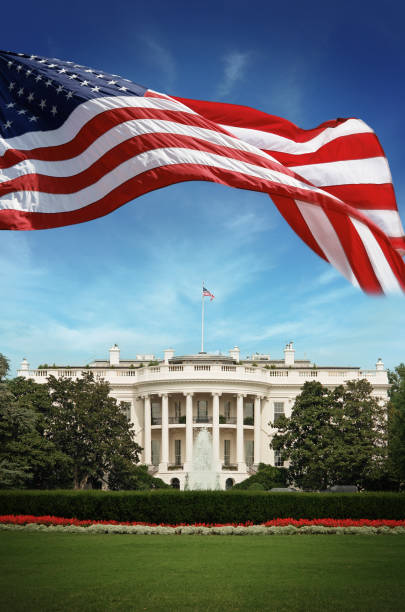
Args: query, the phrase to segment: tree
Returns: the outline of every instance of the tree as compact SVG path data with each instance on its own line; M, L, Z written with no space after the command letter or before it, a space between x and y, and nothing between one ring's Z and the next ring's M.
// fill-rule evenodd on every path
M256 488L264 490L269 490L273 488L286 487L287 469L280 467L280 468L262 463L259 463L257 472L243 481L233 486L233 489L249 489Z
M59 449L71 459L73 468L73 484L75 489L83 489L91 478L102 480L106 485L108 476L118 458L133 463L138 462L141 448L134 440L133 425L129 423L123 412L124 404L118 404L116 400L109 396L110 387L106 381L95 381L93 373L83 371L82 378L75 380L64 378L58 379L50 375L48 381L48 386L52 402L47 434L48 439L52 440Z
M108 477L108 485L111 490L146 490L151 489L172 488L159 478L154 477L148 473L148 467L145 465L134 465L134 463L118 456L114 461Z
M382 475L386 454L386 427L385 410L372 395L372 386L366 380L350 381L332 391L317 382L305 382L302 392L296 399L292 412L291 418L281 417L277 420L278 433L274 436L271 446L282 453L282 459L290 461L289 477L292 482L305 489L323 489L338 484L352 484Z
M391 385L389 393L390 398L389 405L389 438L388 449L390 470L394 478L398 479L402 485L405 481L405 364L401 363L394 371L389 371L388 374Z

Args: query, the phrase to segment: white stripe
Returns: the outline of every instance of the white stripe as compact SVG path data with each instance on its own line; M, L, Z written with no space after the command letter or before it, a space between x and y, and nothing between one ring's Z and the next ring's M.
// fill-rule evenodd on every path
M76 210L100 199L124 182L146 171L168 165L179 164L198 164L241 173L249 177L263 179L279 185L304 189L310 192L322 192L314 187L300 182L294 178L276 171L216 154L182 148L162 148L148 151L126 161L110 172L105 175L97 182L73 194L62 194L58 195L41 192L29 191L18 191L0 197L0 209L9 209L50 213ZM252 190L256 190L256 184L252 180Z
M384 293L402 293L402 290L380 246L369 228L357 219L350 217L350 219L357 231L363 243L375 273L380 283Z
M394 210L361 210L360 212L362 213L377 225L390 237L403 237L405 234L398 211Z
M298 154L313 153L326 144L342 136L364 133L373 133L373 130L361 120L357 119L350 119L332 128L326 128L320 133L312 139L305 142L298 142L273 133L249 128L237 127L225 125L220 126L245 141L259 148L269 151L275 151L292 154Z
M337 185L360 184L377 184L392 183L391 175L387 160L384 156L364 159L332 162L290 167L290 169L308 180L313 184L321 187Z
M196 113L181 103L171 99L133 96L114 96L88 100L75 108L63 124L55 130L30 132L13 138L7 139L0 138L0 156L8 149L18 149L29 150L35 148L44 148L52 146L57 146L71 141L79 131L89 120L106 111L118 108L150 108L175 111L187 112L195 115Z
M319 245L330 263L341 272L341 274L355 286L358 287L359 285L336 232L329 219L321 207L301 201L295 201L308 226L315 240Z
M5 170L0 170L0 184L6 181L14 179L20 176L35 173L53 177L65 177L72 176L87 169L107 152L130 138L144 134L162 133L184 135L189 136L215 144L228 147L237 150L250 152L278 165L282 170L283 166L266 153L240 140L210 129L186 125L164 120L144 119L135 120L135 119L118 124L103 134L79 155L71 159L58 161L45 161L32 159L24 160Z

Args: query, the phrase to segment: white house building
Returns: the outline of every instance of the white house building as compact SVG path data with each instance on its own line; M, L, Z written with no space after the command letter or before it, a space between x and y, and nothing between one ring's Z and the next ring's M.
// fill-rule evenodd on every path
M55 366L31 370L26 359L22 361L18 375L44 383L49 375L77 378L84 370L93 372L96 378L103 378L111 384L111 396L128 404L128 418L133 422L137 441L143 448L143 462L149 466L151 472L173 486L183 488L193 464L193 440L202 426L211 431L214 461L221 488L226 488L248 477L260 462L278 466L282 465L279 456L268 446L275 431L270 425L281 413L289 417L295 399L305 381L315 380L330 388L352 380L366 379L372 384L376 398L385 403L389 386L387 373L380 358L377 362L375 370L362 370L358 367L325 366L319 367L305 359L296 360L292 341L285 346L283 359L273 359L268 355L257 353L241 360L238 346L229 351L229 356L202 353L177 357L172 349L164 350L164 359L156 359L154 355L137 355L135 359L121 360L119 347L115 345L109 350L109 360L97 360L83 367Z

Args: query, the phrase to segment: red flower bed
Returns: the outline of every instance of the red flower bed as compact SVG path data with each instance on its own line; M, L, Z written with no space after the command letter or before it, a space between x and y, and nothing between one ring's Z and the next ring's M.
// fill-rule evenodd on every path
M22 525L33 523L45 525L60 525L64 526L73 525L78 526L105 525L121 525L134 526L138 525L155 527L159 526L170 527L184 527L188 526L197 527L212 527L237 526L248 527L253 525L253 522L220 524L216 523L196 523L189 525L182 523L174 525L174 524L135 522L122 522L111 520L103 520L99 521L91 520L81 520L74 518L64 518L52 516L10 515L2 515L0 518L0 523ZM362 519L358 520L346 519L300 519L284 518L282 519L273 519L262 524L267 527L292 525L296 527L311 526L315 525L329 527L380 527L385 526L390 527L394 527L398 526L405 527L405 520L390 520L380 519L376 520Z

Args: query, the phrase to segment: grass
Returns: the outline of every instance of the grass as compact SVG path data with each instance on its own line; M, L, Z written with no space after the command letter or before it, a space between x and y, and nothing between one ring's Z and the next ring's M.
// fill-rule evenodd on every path
M199 536L160 536L90 535L2 532L0 536L0 610L7 612L60 610L79 611L135 610L148 611L276 611L377 611L402 610L405 599L405 539L400 536Z

